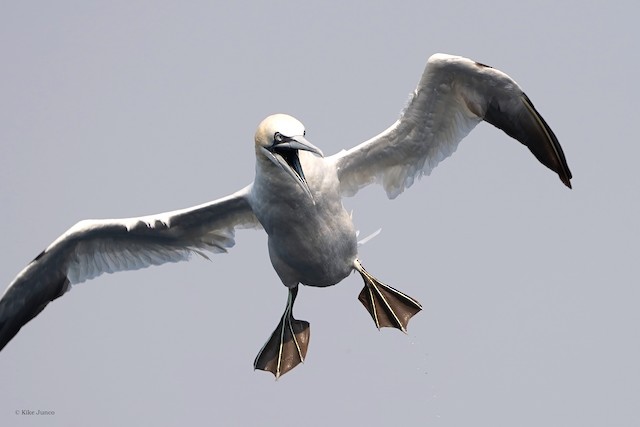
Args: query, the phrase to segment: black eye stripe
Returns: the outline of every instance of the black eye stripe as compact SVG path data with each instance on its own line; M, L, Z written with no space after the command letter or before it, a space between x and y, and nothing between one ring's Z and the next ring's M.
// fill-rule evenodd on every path
M282 134L279 132L275 132L273 136L273 140L272 145L276 145L293 140L293 138ZM305 136L306 134L306 130L303 130L303 134L301 135Z
M284 135L279 132L275 132L273 138L273 144L271 145L276 145L287 142L292 140L292 138Z

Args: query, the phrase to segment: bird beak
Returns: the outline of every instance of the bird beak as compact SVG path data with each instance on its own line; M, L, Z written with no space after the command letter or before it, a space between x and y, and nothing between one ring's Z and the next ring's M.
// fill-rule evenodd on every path
M302 134L291 138L286 142L279 144L279 147L285 146L293 150L302 150L310 152L320 156L320 157L324 157L322 151L309 142ZM287 170L296 180L301 187L312 200L315 206L315 201L310 190L297 155L296 155Z
M293 137L289 137L286 141L276 144L270 149L262 148L263 153L274 163L277 165L293 178L303 190L312 200L315 205L315 202L305 177L298 157L298 150L308 151L324 158L322 151L309 142L301 135Z
M303 136L299 135L300 136L291 137L288 141L278 144L277 147L288 148L297 150L301 150L308 151L317 155L324 158L324 156L321 150L312 144Z

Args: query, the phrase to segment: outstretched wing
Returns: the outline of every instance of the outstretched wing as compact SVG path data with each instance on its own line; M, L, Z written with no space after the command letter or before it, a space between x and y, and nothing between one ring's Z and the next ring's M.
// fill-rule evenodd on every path
M191 208L143 217L113 220L87 220L79 222L57 239L16 276L0 300L0 350L12 339L22 326L42 311L49 302L63 295L72 285L95 277L101 274L127 270L134 270L164 263L187 260L195 253L206 257L205 252L224 252L234 245L234 228L260 227L249 203L251 185L238 192L227 197Z
M571 188L571 175L561 147L555 135L517 83L501 71L465 58L437 53L429 59L421 80L398 121L379 135L349 150L338 153L330 158L336 165L343 195L353 195L362 187L375 182L381 183L390 198L394 198L413 184L415 178L430 174L437 164L455 151L459 142L482 120L489 122L528 147L540 162L557 173L564 184Z

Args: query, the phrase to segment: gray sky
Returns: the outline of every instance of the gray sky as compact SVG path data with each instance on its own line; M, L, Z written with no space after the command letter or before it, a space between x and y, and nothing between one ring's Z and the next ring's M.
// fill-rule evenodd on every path
M481 124L435 172L394 201L388 201L381 188L372 187L345 202L364 236L382 226L382 234L360 249L361 261L375 276L421 301L425 310L410 322L408 336L391 329L378 332L356 297L363 284L357 274L328 289L301 288L294 315L312 324L308 361L276 382L270 374L252 370L253 358L280 319L287 293L269 263L263 231L241 231L230 254L181 264L105 276L79 285L28 324L0 354L0 425L241 425L322 426L343 424L465 426L633 426L640 417L640 349L638 269L640 204L637 171L637 1L602 8L579 2L354 2L334 7L306 6L296 2L218 2L107 2L5 2L0 8L0 227L2 251L0 278L3 288L41 250L79 219L135 216L186 207L229 194L253 180L253 134L258 121L275 111L291 113L306 123L308 139L330 154L370 138L393 122L419 79L427 58L436 51L464 55L503 70L519 82L560 139L575 178L570 192L521 145L487 124ZM14 415L22 410L56 411L50 416Z

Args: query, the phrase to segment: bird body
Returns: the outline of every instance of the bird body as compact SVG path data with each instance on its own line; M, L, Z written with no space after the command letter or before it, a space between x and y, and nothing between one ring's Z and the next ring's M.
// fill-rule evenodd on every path
M285 173L279 173L278 167L266 159L259 157L256 166L256 174L251 193L250 203L256 216L268 235L268 247L272 264L284 284L290 288L300 283L311 286L325 287L338 283L353 271L353 263L356 258L357 244L355 228L348 212L344 209L339 189L339 183L334 165L322 158L306 152L299 152L300 161L310 192L310 197L292 180Z
M391 199L396 197L423 175L428 175L439 162L453 153L460 141L482 120L489 122L526 146L542 164L555 172L566 186L571 187L571 175L560 144L551 129L515 81L501 71L462 57L436 54L429 59L421 80L398 120L380 134L352 148L327 157L305 138L305 128L296 118L283 114L270 115L259 125L255 135L256 172L254 181L234 194L190 208L137 218L81 221L59 237L17 275L0 299L0 350L14 337L21 327L43 310L49 302L63 295L71 286L102 274L187 260L194 254L225 252L235 244L234 233L235 228L263 228L267 234L269 254L273 267L288 290L287 304L280 322L254 361L254 368L272 372L277 378L305 360L309 339L309 323L292 317L299 284L322 287L334 285L356 270L365 284L358 298L372 317L376 327L392 327L405 331L410 318L421 310L420 304L413 298L381 282L365 270L358 258L356 232L350 215L342 206L342 197L355 195L360 188L373 183L381 184Z

